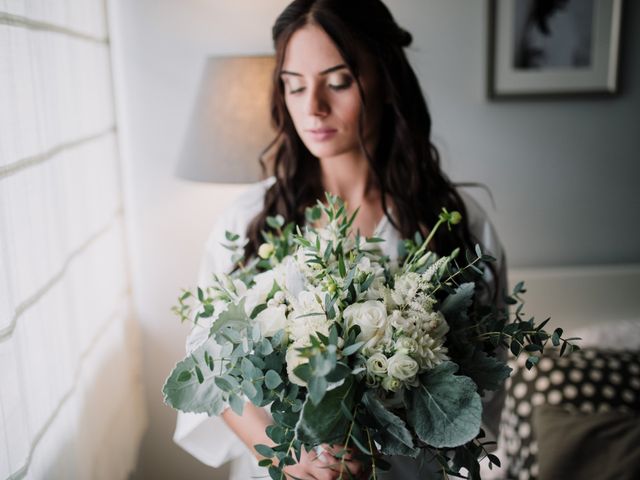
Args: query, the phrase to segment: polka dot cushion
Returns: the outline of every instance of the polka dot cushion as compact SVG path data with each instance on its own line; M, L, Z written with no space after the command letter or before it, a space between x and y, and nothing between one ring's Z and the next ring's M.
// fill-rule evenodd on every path
M500 443L503 447L508 466L507 479L536 479L538 475L537 443L532 430L532 412L535 407L542 404L561 405L566 409L588 413L614 410L622 412L640 412L640 351L610 351L587 348L562 357L546 356L541 359L537 368L526 370L523 356L512 363L513 372L506 385L507 391L501 422Z

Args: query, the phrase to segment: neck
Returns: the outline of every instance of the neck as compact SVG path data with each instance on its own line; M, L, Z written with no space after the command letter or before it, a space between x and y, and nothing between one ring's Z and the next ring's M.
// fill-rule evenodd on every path
M320 163L322 172L322 185L324 190L343 199L347 204L347 210L351 211L367 202L377 190L373 185L370 176L370 171L367 160L364 155L356 156L352 154L343 155L329 158L320 159Z

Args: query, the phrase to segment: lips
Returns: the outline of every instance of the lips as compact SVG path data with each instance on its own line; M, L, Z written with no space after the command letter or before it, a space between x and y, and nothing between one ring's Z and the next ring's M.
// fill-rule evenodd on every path
M313 129L308 129L307 131L313 139L319 141L326 140L330 138L337 133L336 129L325 127L321 128Z

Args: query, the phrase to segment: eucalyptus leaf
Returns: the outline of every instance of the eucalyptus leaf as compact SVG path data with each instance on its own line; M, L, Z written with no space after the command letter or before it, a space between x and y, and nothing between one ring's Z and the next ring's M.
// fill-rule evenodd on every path
M513 370L502 361L495 357L490 356L480 349L475 349L473 354L459 360L460 373L471 378L477 384L479 393L482 394L485 390L494 391L499 389Z
M261 373L253 364L247 357L241 359L241 369L243 376L247 379L252 379L257 377L261 375Z
M242 415L244 405L244 401L242 397L233 393L229 395L229 404L232 410L238 415Z
M242 386L242 390L247 397L251 399L256 396L257 392L256 388L253 383L249 380L244 379L241 385Z
M310 380L308 386L309 397L313 404L317 406L320 402L324 396L327 390L328 384L327 380L322 376L313 376Z
M267 458L272 458L275 454L274 450L270 447L266 445L260 444L256 444L258 445L254 445L254 449L261 455Z
M480 397L476 391L476 386L469 377L453 375L459 369L455 363L446 361L440 364L431 370L420 376L420 386L407 392L405 401L407 408L407 418L410 425L414 428L420 439L429 445L437 448L461 446L475 438L480 429L482 408Z
M282 378L280 376L277 372L273 370L270 370L266 372L265 377L265 384L268 388L272 390L279 386L282 382Z
M274 349L271 343L268 338L263 338L259 345L260 347L260 354L266 356L272 353Z
M362 398L363 403L378 425L380 434L383 440L382 445L382 452L389 455L404 455L416 458L420 452L420 449L414 447L412 436L402 419L387 410L381 402L376 397L372 391L366 391Z
M345 380L343 384L331 390L327 391L320 405L314 405L308 395L296 426L296 436L302 443L315 445L323 443L331 443L343 439L349 424L340 407L342 401L351 409L353 405L356 391L353 379L350 377Z
M357 342L346 347L342 350L342 354L345 356L349 356L357 352L362 346L366 342Z

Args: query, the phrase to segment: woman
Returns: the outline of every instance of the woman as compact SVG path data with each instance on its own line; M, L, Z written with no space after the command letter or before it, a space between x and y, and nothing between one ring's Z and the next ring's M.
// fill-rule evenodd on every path
M431 120L417 79L402 49L411 43L411 35L396 24L386 6L379 0L294 0L279 16L273 28L276 58L272 96L272 121L277 130L274 176L250 188L218 222L210 238L201 272L200 284L206 284L212 271L224 271L231 267L230 254L219 245L224 239L224 231L245 232L248 240L245 250L247 257L255 255L261 242L260 231L267 229L266 217L278 214L303 226L305 208L312 205L328 191L343 198L351 211L360 208L354 227L367 236L375 235L384 238L383 252L396 258L398 242L435 224L442 207L462 212L464 221L455 230L439 229L432 246L438 253L448 254L457 246L469 247L478 242L500 259L499 272L504 273L504 258L495 234L477 204L464 199L440 170L437 153L430 141ZM259 443L270 444L264 428L272 421L267 411L246 403L242 417L227 409L219 419L180 414L175 440L206 463L216 466L232 458L243 457L234 463L232 478L243 479L266 474L251 456L252 446ZM287 473L293 477L307 479L337 479L340 474L325 467L334 462L330 447L321 453L304 453L299 463L289 467ZM423 478L429 467L392 459L394 467L390 478ZM187 349L193 349L206 335L206 329L196 327L190 336ZM497 291L496 272L487 271L487 294ZM346 466L356 475L366 475L362 465L352 460Z

